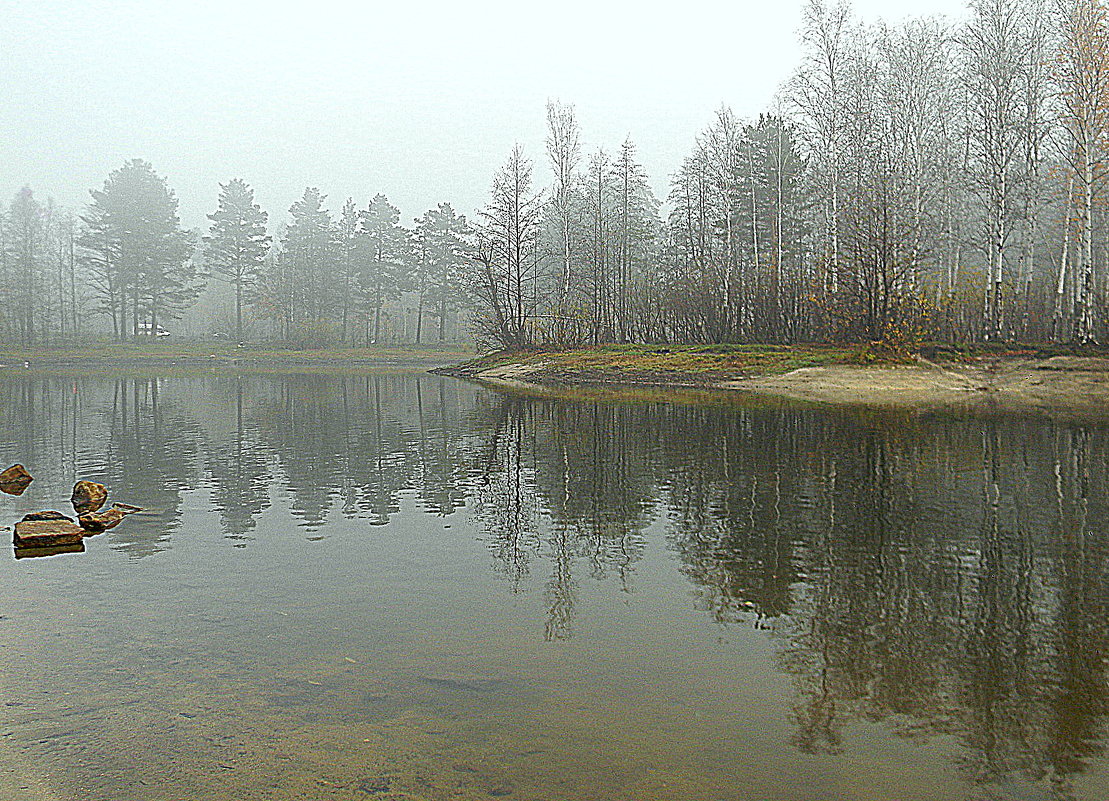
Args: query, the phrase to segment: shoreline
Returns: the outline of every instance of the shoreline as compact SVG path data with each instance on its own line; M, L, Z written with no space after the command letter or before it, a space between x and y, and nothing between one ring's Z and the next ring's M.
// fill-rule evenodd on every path
M1008 413L1109 419L1109 357L1061 355L1039 356L1033 353L985 354L945 362L916 356L862 363L856 351L779 349L774 360L720 359L717 364L699 362L693 369L658 370L657 351L644 350L641 357L624 349L617 360L596 359L594 350L584 360L571 351L539 351L522 354L494 354L457 367L432 371L507 390L559 397L615 397L650 396L668 390L690 393L702 400L710 397L787 402L810 406L915 411L941 411L994 414Z
M307 350L270 348L205 347L205 343L167 346L111 343L82 348L39 350L0 350L0 376L93 376L108 370L135 374L216 371L251 373L364 374L386 371L426 372L469 380L499 389L551 397L623 400L672 398L705 403L745 399L753 403L788 402L810 406L917 411L946 411L978 413L1017 413L1109 419L1109 349L1032 348L968 352L939 348L912 355L856 346L815 345L799 346L720 345L710 346L613 345L571 350L502 351L478 357L462 346L384 346L372 348Z
M169 346L112 343L85 347L46 349L0 349L0 375L27 375L55 372L67 374L88 374L107 369L120 370L186 370L231 368L246 371L299 371L394 370L398 369L427 370L457 363L475 356L470 348L459 346L386 346L367 348L294 349L290 348L238 347L200 343Z

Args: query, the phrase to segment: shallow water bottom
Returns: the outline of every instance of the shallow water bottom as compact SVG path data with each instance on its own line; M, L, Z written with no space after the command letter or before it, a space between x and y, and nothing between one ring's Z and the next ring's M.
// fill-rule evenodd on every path
M93 801L184 799L641 799L999 801L1109 798L1105 735L1109 698L1109 431L1048 421L839 415L815 411L521 399L434 377L218 376L156 380L0 380L0 461L25 461L37 478L23 496L0 498L3 521L64 502L76 477L104 481L115 499L147 509L70 554L0 563L0 789L6 764L30 778L27 798Z

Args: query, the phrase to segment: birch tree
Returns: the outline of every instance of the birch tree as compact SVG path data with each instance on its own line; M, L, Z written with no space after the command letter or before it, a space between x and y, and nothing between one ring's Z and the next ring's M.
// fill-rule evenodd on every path
M1096 338L1095 322L1094 211L1103 193L1107 173L1106 152L1109 136L1109 20L1103 0L1065 0L1060 5L1061 40L1057 65L1057 78L1068 146L1065 151L1074 179L1079 244L1074 337L1081 342L1090 342Z
M844 127L843 87L854 26L849 4L843 0L830 7L821 0L808 0L804 12L801 40L802 62L791 83L789 95L800 113L799 119L809 130L810 137L809 164L821 199L823 224L822 250L825 274L824 290L834 295L838 289L838 267L840 259L840 247L838 226L840 193L841 143Z
M576 208L574 193L578 178L577 171L581 157L580 131L573 106L550 100L547 105L547 129L546 148L554 179L554 184L549 201L551 219L555 227L558 253L558 275L556 279L556 299L554 304L557 336L564 341L570 334L569 318L574 304L572 293L576 287L573 245L573 233Z
M969 101L970 178L982 203L985 235L984 249L987 259L983 297L983 340L998 340L1006 337L1002 306L1007 247L1014 228L1017 203L1017 170L1021 154L1023 113L1021 84L1024 54L1021 49L1027 45L1024 29L1026 21L1019 0L970 0L970 18L964 27L960 39L963 62L963 74Z

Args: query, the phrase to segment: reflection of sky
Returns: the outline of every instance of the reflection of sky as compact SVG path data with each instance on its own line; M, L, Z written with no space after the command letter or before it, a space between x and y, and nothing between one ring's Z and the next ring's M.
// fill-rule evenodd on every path
M760 788L771 798L799 799L842 791L845 776L870 792L899 775L899 798L933 798L937 782L961 799L971 779L1026 789L1042 781L1076 786L1074 797L1101 798L1109 777L1102 760L1109 552L1105 429L1023 420L911 420L786 410L512 399L453 380L409 373L364 376L177 376L157 381L32 379L0 381L0 462L23 461L37 477L23 498L0 497L5 516L64 505L75 477L105 481L116 499L148 510L89 542L86 553L40 560L0 560L0 580L18 602L0 610L0 640L29 709L15 722L18 740L34 750L44 723L76 705L51 754L81 775L64 744L97 742L94 755L109 777L105 797L124 800L133 714L157 731L152 749L181 754L190 781L205 773L209 738L220 727L254 750L276 731L297 747L302 770L319 742L364 741L369 727L414 747L412 721L451 740L423 747L479 754L490 771L537 797L572 797L605 767L610 798L654 764L689 798ZM359 755L337 745L334 770L356 772ZM535 767L535 751L558 756L557 777ZM77 697L53 699L40 688L60 683Z

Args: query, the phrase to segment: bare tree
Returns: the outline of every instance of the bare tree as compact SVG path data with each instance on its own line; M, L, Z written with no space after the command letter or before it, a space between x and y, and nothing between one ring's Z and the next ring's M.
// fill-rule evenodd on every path
M557 321L556 332L559 339L565 339L569 333L567 322L572 306L571 294L575 285L572 247L575 209L574 198L574 189L578 179L577 170L581 157L580 131L573 106L552 100L547 103L547 131L546 148L554 178L554 184L549 203L552 218L557 231L559 254L559 279L557 283L557 296L554 304Z
M481 306L484 335L506 347L526 347L536 340L536 313L540 300L538 296L538 241L542 195L532 189L533 166L516 144L505 164L494 178L490 202L480 216L482 221L474 260L481 266L475 277L474 293Z
M1003 285L1005 277L1005 255L1015 223L1017 170L1021 156L1023 112L1022 95L1023 47L1027 44L1024 29L1025 20L1019 0L970 0L970 17L960 37L963 60L963 74L968 96L968 126L971 148L970 177L982 202L985 220L987 265L983 301L983 339L992 340L1003 338Z
M803 52L802 63L792 80L789 95L800 113L800 120L810 134L809 164L813 170L823 208L823 257L825 265L825 291L835 294L838 288L838 268L840 257L840 246L838 226L840 193L841 143L844 126L843 85L853 24L849 4L844 0L829 8L822 0L809 0L805 7L801 41Z
M1061 40L1057 65L1057 77L1063 114L1063 127L1066 132L1069 146L1065 151L1075 180L1080 244L1076 294L1077 303L1074 336L1081 343L1095 339L1094 209L1104 189L1108 166L1105 158L1109 135L1109 18L1102 0L1062 0L1060 7Z

